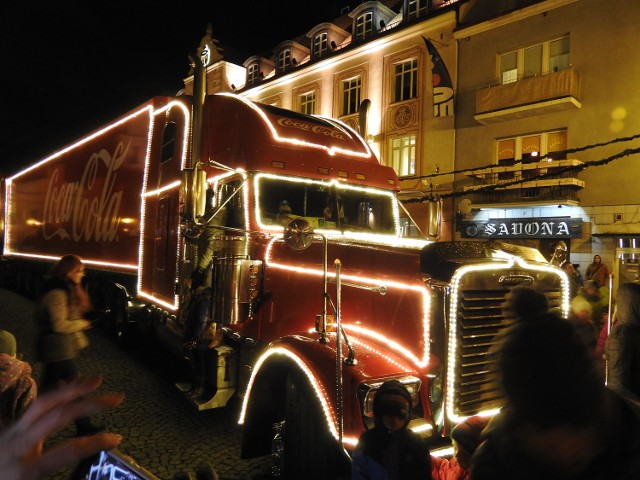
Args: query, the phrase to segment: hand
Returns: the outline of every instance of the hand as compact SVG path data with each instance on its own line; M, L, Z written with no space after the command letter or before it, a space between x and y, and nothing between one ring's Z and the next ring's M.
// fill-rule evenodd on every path
M16 422L0 432L0 470L3 480L27 480L40 479L46 476L103 450L109 450L118 446L123 438L119 434L101 433L89 436L74 437L44 451L43 446L47 438L61 430L75 419L95 414L104 410L114 408L120 405L124 399L124 393L108 393L92 396L86 396L97 389L102 382L100 376L76 381L65 385L56 390L37 398Z

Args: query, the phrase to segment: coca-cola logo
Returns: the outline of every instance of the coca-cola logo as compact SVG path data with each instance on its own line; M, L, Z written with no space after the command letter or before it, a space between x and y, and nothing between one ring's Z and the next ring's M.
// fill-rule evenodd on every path
M277 123L282 126L287 127L295 128L306 131L311 132L316 134L344 140L345 136L338 130L324 126L320 125L314 125L301 121L296 121L292 119L288 118L280 118Z
M117 234L120 221L119 212L123 194L123 190L113 191L118 171L126 158L130 144L124 145L120 142L111 155L105 148L92 154L86 164L79 181L65 182L60 179L59 169L54 170L50 178L44 204L43 221L43 235L46 240L56 237L78 241L112 242L117 239Z

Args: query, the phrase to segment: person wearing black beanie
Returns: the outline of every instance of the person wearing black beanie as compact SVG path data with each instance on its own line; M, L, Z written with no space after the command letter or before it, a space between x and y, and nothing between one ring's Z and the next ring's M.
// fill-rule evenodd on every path
M472 457L471 476L474 480L538 479L595 480L605 479L628 480L640 478L640 408L605 387L596 366L594 356L580 337L572 323L550 312L525 322L517 322L506 330L497 352L499 383L505 398L505 404L483 432L483 441Z
M389 380L384 382L376 393L373 402L374 427L361 435L353 455L352 480L427 480L431 478L431 458L427 445L419 435L408 428L412 403L410 394L405 385L397 380Z

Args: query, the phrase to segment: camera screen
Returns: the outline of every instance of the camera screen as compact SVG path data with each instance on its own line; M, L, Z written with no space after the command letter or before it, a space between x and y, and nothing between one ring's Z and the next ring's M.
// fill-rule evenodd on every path
M86 474L83 478L87 480L159 480L158 478L135 463L135 461L115 449L110 451L103 451L98 454L86 470Z

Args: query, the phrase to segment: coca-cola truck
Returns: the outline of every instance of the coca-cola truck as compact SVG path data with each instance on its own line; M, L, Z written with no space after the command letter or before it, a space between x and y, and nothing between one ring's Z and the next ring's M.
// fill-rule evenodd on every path
M492 241L438 242L410 235L418 230L397 196L401 185L393 169L381 164L358 132L335 119L304 115L229 94L156 97L73 144L6 179L4 250L1 264L5 285L14 283L34 295L47 268L64 253L78 253L86 263L90 293L108 328L124 343L138 335L175 353L176 362L184 362L183 346L190 278L198 257L197 239L213 217L205 205L227 213L215 240L217 245L213 262L209 320L222 325L223 342L208 355L208 398L185 397L185 403L201 409L224 407L235 398L243 431L243 457L272 454L286 478L333 478L345 466L360 434L372 424L372 401L381 382L394 377L407 385L413 397L410 427L432 442L447 436L452 425L469 415L489 413L500 406L501 398L494 386L494 368L487 357L497 333L507 324L500 307L514 285L528 285L544 291L551 306L567 314L568 280L561 270L548 264L538 250ZM284 223L278 210L284 199L290 207Z

